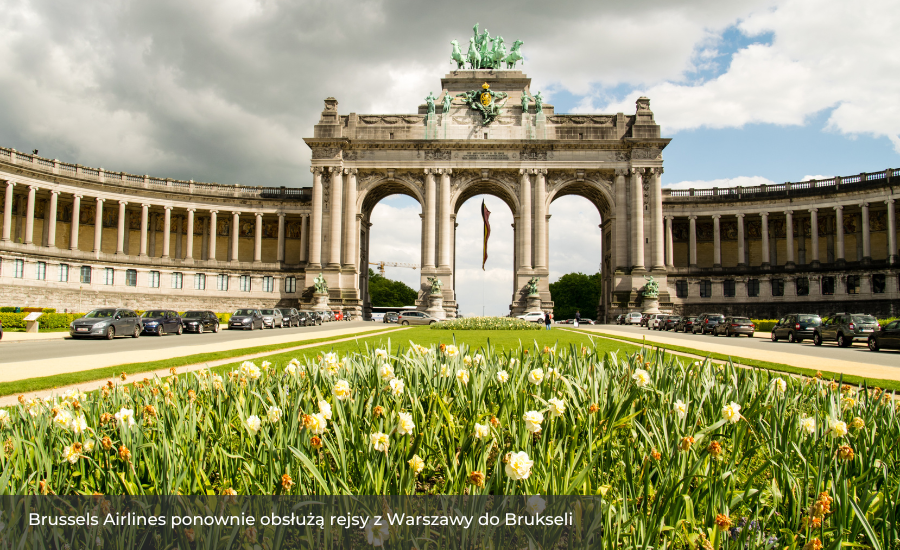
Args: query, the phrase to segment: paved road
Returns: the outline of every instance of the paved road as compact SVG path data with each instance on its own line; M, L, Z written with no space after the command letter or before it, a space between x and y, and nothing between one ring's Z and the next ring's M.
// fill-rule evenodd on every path
M219 333L185 333L180 336L172 334L160 337L146 335L136 339L128 337L116 338L111 341L96 339L73 339L68 337L58 340L48 340L29 342L15 342L0 344L1 364L26 361L55 359L112 353L135 352L166 349L170 347L245 341L247 346L254 346L252 340L267 337L295 334L299 337L309 338L310 334L338 329L375 329L393 327L398 325L358 321L345 322L337 321L317 326L271 329L248 331L227 330L223 328ZM135 360L139 360L140 355L135 355Z
M816 347L810 340L799 344L792 344L785 341L773 342L768 338L727 337L663 331L649 330L632 326L606 325L597 325L591 328L599 330L607 330L634 338L648 337L648 339L655 336L678 340L686 347L694 347L705 344L725 345L733 349L734 356L742 357L741 350L748 350L794 354L799 358L809 358L807 368L826 368L817 366L817 360L836 360L875 365L900 369L900 350L885 350L878 352L871 352L863 341L857 342L850 348L839 348L834 344L828 343Z

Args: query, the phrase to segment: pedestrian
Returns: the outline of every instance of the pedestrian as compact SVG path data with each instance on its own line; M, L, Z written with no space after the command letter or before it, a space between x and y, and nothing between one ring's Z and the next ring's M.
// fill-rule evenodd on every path
M545 320L546 330L550 330L551 329L552 315L549 311L545 315Z
M574 325L575 328L578 328L581 319L580 310L576 310Z

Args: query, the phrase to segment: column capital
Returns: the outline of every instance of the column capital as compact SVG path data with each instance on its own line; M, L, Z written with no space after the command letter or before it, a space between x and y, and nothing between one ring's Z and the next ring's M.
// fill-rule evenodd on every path
M211 214L217 214L219 211L215 209L211 209L207 211Z
M715 220L719 220L722 217L721 214L714 214L710 216Z
M809 208L808 210L810 214L816 213L818 212L818 208Z
M49 191L51 195L58 195L62 192L58 190L51 190Z
M171 205L167 205L163 207L165 210L170 211L174 209L175 208Z
M654 167L647 170L654 174L658 176L661 176L664 172L664 171L663 167Z
M7 180L5 184L9 187L15 187L17 183L16 181L11 180Z
M675 217L674 215L667 215L666 214L665 219L671 222L672 221L676 218Z
M895 203L895 199L891 198L892 199L887 199L885 202L886 205L892 205Z
M258 218L262 217L264 214L261 212L254 212L255 216Z
M40 188L38 185L34 184L29 184L28 187L29 190L33 190L36 191L40 189Z
M310 167L310 171L311 173L320 175L324 172L324 168L320 166L313 166L315 167Z
M623 177L629 174L629 170L626 168L616 168L615 171L615 175L618 177Z
M763 218L768 218L769 212L761 212L760 215Z
M793 210L792 210L788 209L790 210L785 210L783 213L787 216L792 216L793 212Z
M833 207L833 209L836 211L842 211L843 209L843 205L838 205Z
M746 214L744 213L737 213L736 216L736 218L742 219L744 218Z
M142 203L141 206L143 208L147 208L149 209L152 205L144 203Z
M549 171L545 168L538 168L534 170L537 175L546 175L548 172Z
M119 204L124 206L129 204L128 201L124 200L118 200L118 202Z
M281 219L285 218L286 214L287 213L282 212L278 212L280 213L277 213L278 217Z
M96 202L100 203L105 202L106 199L101 197L97 197L96 200Z
M197 209L192 207L190 208L186 208L185 210L192 213L196 212Z
M528 169L522 168L518 170L520 175L525 175L529 173Z
M231 211L232 215L239 216L243 212L237 211Z
M74 199L75 198L81 199L85 196L82 194L76 194L78 193L72 195Z
M698 216L696 215L692 215L688 216L689 219L690 220L694 221L698 219Z
M869 203L865 201L859 204L860 208L867 208L869 207Z

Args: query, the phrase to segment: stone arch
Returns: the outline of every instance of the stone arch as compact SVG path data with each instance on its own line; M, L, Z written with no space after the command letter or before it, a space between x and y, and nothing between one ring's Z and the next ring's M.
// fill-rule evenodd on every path
M605 220L614 216L615 206L615 202L609 190L601 183L597 181L587 179L579 180L572 176L571 178L557 183L548 191L547 204L547 209L558 198L570 195L577 195L585 198L595 206L600 214L601 219Z
M357 211L365 215L370 214L372 210L380 201L389 196L397 194L401 194L406 195L416 200L423 209L425 202L423 190L417 184L417 182L409 181L397 177L391 178L386 176L366 183L360 188L357 200Z
M514 217L518 215L520 211L520 206L516 192L505 183L495 178L477 178L464 183L460 184L451 197L451 211L456 214L465 202L472 197L483 194L491 195L501 199L507 204Z

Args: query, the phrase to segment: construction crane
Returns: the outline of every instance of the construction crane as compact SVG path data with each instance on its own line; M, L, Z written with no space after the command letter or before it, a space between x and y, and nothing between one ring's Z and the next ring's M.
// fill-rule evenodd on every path
M385 274L385 266L393 267L397 267L410 268L414 270L419 268L419 264L414 264L394 262L386 262L383 261L379 262L369 262L370 265L376 265L381 275L384 276Z

